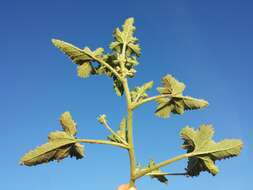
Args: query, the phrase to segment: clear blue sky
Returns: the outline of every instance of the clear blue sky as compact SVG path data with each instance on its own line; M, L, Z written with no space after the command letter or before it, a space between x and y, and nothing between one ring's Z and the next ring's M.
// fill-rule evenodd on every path
M69 110L78 124L79 137L103 139L108 133L98 124L96 117L103 113L107 114L110 123L115 129L125 113L124 98L117 97L112 89L111 81L104 77L92 77L85 80L77 77L75 65L54 47L50 42L51 38L58 38L72 43L80 47L88 46L94 48L101 46L107 48L112 38L112 31L128 17L135 17L137 29L136 35L139 39L143 50L136 79L130 81L131 87L153 79L156 87L160 84L160 80L166 73L171 74L187 85L185 94L209 100L210 106L202 111L187 112L182 116L174 116L167 120L163 120L154 116L155 104L146 105L136 111L134 118L134 128L137 159L145 166L150 158L159 161L185 152L179 148L182 142L179 136L180 129L186 125L197 127L203 123L212 123L216 131L215 140L226 138L242 138L245 146L240 157L218 162L220 173L215 177L203 172L198 178L170 177L168 187L147 177L137 182L138 190L155 190L176 189L184 190L195 189L240 190L252 188L252 180L253 134L251 117L253 105L252 101L253 91L252 87L253 55L253 2L249 0L219 0L207 1L199 0L189 1L185 0L127 1L89 1L83 0L27 1L9 0L0 2L0 61L1 65L0 76L1 151L0 162L1 170L0 175L1 183L0 188L6 190L67 190L71 189L112 190L119 184L128 181L128 157L125 151L104 145L86 145L87 158L81 160L65 159L60 164L52 163L31 168L18 165L19 159L25 152L46 141L48 132L61 129L58 120L62 112ZM181 161L166 168L167 172L182 172L187 161ZM154 89L151 94L157 94Z

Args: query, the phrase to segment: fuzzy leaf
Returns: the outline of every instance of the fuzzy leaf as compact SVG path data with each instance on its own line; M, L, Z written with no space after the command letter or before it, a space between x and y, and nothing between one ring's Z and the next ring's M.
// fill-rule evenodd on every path
M195 130L189 127L188 126L182 129L180 134L184 142L182 148L186 149L188 153L192 153L194 156L189 158L188 165L186 169L189 176L198 176L201 171L207 171L213 175L216 175L219 171L218 167L215 165L215 161L232 157L239 155L242 148L243 144L241 140L233 139L228 139L221 141L217 143L212 139L214 132L213 128L209 125L202 125L199 129Z
M153 171L150 173L146 175L148 175L152 178L154 178L161 182L162 183L168 184L168 179L166 178L166 174L168 174L164 172L159 169ZM155 162L152 160L150 160L148 167L149 168L150 168L155 166Z
M65 54L75 63L79 65L83 64L83 63L88 61L92 61L92 57L91 59L84 51L73 45L69 43L56 39L52 39L52 43L58 48Z
M76 157L76 159L80 159L84 157L85 152L84 151L84 146L79 143L75 143L74 146L70 147L72 148L70 154L71 157Z
M119 129L116 133L118 136L117 136L113 134L107 137L110 141L121 143L122 143L122 140L127 141L126 126L126 120L124 117L121 121Z
M138 56L140 55L140 50L141 52L140 46L137 44L138 40L133 36L135 29L134 25L134 20L133 18L130 18L126 19L122 27L122 31L118 28L116 28L113 35L115 41L114 41L110 44L110 48L118 53L122 52L123 44L127 45L126 46L126 52L130 55L133 53Z
M100 59L104 59L105 55L102 53L104 53L104 49L102 48L98 48L94 51L93 51L87 47L86 46L83 50L69 43L59 40L53 39L52 41L54 45L58 48L64 53L69 56L71 60L78 65L77 68L77 72L78 76L82 78L86 78L90 76L92 74L106 74L106 72L101 72L101 64L98 63L97 67L93 67L92 62L96 61L92 58L95 57ZM99 69L100 67L100 71Z
M61 115L60 120L60 122L63 128L66 133L72 136L75 136L77 132L76 124L74 120L73 120L71 115L70 112L65 112Z
M165 118L169 117L171 113L178 114L182 114L187 110L191 110L203 108L207 106L208 102L204 100L200 99L193 98L188 96L183 96L183 92L185 88L184 84L178 81L173 77L170 75L166 75L162 80L163 87L158 87L157 89L161 94L162 95L168 95L168 97L157 99L158 106L157 107L155 114L160 117Z
M81 151L80 150L76 151L78 145L76 145L76 139L72 136L68 134L65 132L59 131L55 131L57 132L51 132L48 137L48 143L42 145L24 155L21 159L20 163L24 165L31 166L49 162L55 160L59 161L67 157L68 156L74 156L78 159L82 157L82 156L76 153Z
M145 92L149 90L153 87L153 83L155 82L151 81L149 82L148 82L139 87L140 86L136 87L132 92L131 90L131 95L132 101L138 102L139 101L144 99L148 97L148 94Z
M90 63L91 62L87 62L83 63L84 64L78 66L77 69L78 76L82 78L86 78L90 76L92 73L93 69Z

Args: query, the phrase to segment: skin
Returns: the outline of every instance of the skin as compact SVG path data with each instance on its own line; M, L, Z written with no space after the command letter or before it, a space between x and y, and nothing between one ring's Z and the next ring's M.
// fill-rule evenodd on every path
M120 185L117 189L118 190L138 190L134 187L129 188L129 184L124 184Z

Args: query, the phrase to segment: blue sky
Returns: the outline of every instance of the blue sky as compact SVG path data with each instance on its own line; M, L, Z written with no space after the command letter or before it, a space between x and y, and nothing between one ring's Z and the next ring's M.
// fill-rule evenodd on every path
M166 0L146 1L112 1L61 0L49 1L9 0L0 2L0 43L1 57L0 84L1 143L2 149L0 159L1 170L0 174L1 182L0 188L5 190L84 189L112 189L128 180L128 157L126 152L120 149L101 145L86 145L86 158L78 161L68 158L59 163L53 163L32 167L18 166L19 159L24 153L40 144L46 142L48 133L60 129L59 117L64 111L69 110L78 124L78 137L102 139L109 133L97 123L96 117L105 112L111 125L115 130L125 112L124 98L117 97L113 91L111 81L104 77L91 77L85 80L77 77L75 65L54 47L50 42L51 38L58 38L72 43L80 47L88 46L94 49L101 46L108 50L108 45L111 41L114 28L121 25L126 18L135 17L137 30L136 34L142 47L142 54L136 78L130 81L131 88L151 80L155 80L155 87L160 86L160 79L167 74L171 74L187 85L185 94L205 99L210 102L210 106L203 110L188 112L181 116L174 116L167 120L160 119L154 116L155 103L146 105L136 111L134 117L135 147L138 161L146 165L149 159L160 161L184 152L180 147L182 142L179 136L180 129L186 125L194 127L207 123L214 124L216 141L226 138L238 138L243 139L245 146L240 157L218 162L220 173L214 177L204 172L198 178L170 177L168 186L146 177L137 182L138 190L151 189L163 190L168 189L210 189L225 190L250 189L252 174L250 162L253 156L252 123L250 117L253 104L251 100L253 93L252 84L253 36L253 4L251 0L209 1ZM185 160L165 168L169 172L182 172L187 164ZM158 92L154 89L149 93L154 95Z

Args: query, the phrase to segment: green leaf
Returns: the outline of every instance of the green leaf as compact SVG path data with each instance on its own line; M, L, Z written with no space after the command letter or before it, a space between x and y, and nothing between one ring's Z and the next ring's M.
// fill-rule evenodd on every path
M92 58L85 53L84 51L73 45L69 43L56 39L52 39L52 43L58 48L65 54L75 63L79 65L84 64L82 63L92 61Z
M77 132L76 124L74 120L73 120L71 115L70 112L65 112L61 115L60 120L60 122L62 126L64 131L68 134L72 136L75 136Z
M85 78L89 77L92 73L93 69L90 63L91 62L86 62L81 65L77 67L77 72L79 77L84 78Z
M84 150L84 146L79 143L75 143L74 146L71 147L70 156L72 157L76 157L76 159L80 159L84 157L85 153Z
M165 118L169 117L171 113L178 114L182 114L187 110L191 110L203 108L207 106L208 106L208 102L202 99L199 99L193 98L189 96L183 96L183 92L185 88L185 85L181 82L177 81L175 78L170 75L165 75L167 76L163 77L162 82L163 86L157 88L161 95L168 95L168 97L160 98L156 100L158 104L155 114L159 117Z
M242 141L237 139L228 139L221 141L217 143L212 139L214 132L213 128L209 125L201 125L199 129L195 130L189 127L188 126L182 129L180 134L184 142L182 148L186 149L188 153L192 153L194 155L189 158L188 165L186 169L189 176L198 176L201 171L207 171L213 175L216 175L219 171L218 167L215 165L215 161L232 157L239 155L243 145Z
M135 55L139 56L141 50L139 44L137 44L138 40L133 36L135 29L134 25L134 20L133 18L129 18L127 19L126 19L122 27L122 31L118 28L116 28L113 35L114 37L115 42L114 40L110 45L110 48L116 52L119 53L121 53L124 43L126 46L126 52L130 55L134 53Z
M154 82L153 81L149 81L151 82L148 82L139 87L138 85L132 92L131 90L131 98L133 102L137 102L144 99L148 97L148 94L145 92L149 90L153 87Z
M59 161L69 156L75 156L77 160L78 159L83 157L83 150L80 150L80 146L77 142L76 144L76 139L72 136L66 133L67 132L57 131L58 132L53 132L49 134L48 139L48 143L42 145L31 151L30 151L22 157L20 163L23 165L31 166L49 162L55 160Z
M102 48L98 48L94 51L93 51L87 47L86 46L83 50L69 43L59 40L53 39L52 41L54 45L58 48L69 57L72 61L78 65L77 68L77 72L79 77L83 78L87 78L88 77L92 74L108 74L105 72L109 72L106 70L104 68L102 73L101 67L102 67L100 63L98 63L97 67L95 67L91 64L96 60L92 59L95 57L103 60L105 56L104 53L104 49Z
M159 169L155 170L153 170L153 171L147 174L148 175L152 178L154 178L161 182L162 183L168 184L168 179L166 178L166 174L168 174L164 172ZM151 168L155 166L155 164L154 160L150 160L149 165L148 163L148 168Z
M124 117L121 121L120 126L118 131L116 132L117 136L113 134L107 137L110 141L121 143L122 143L122 140L127 142L127 138L126 127L126 120Z

